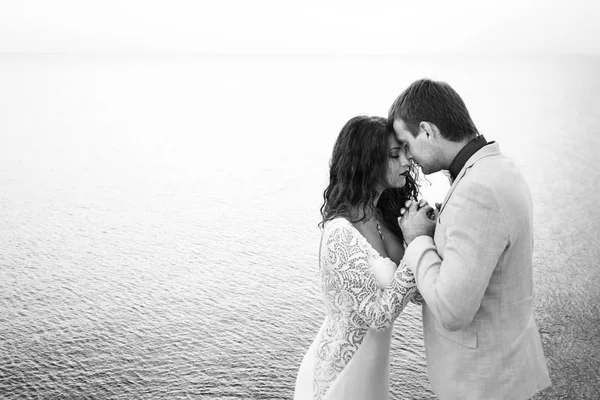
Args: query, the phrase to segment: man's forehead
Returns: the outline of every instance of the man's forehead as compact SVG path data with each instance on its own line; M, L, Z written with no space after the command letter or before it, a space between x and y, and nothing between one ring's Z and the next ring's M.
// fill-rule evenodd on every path
M406 126L405 122L401 119L400 118L396 118L393 122L393 126L395 130L406 130Z
M396 138L401 142L405 142L409 137L410 139L410 132L407 130L406 125L402 120L398 119L396 119L393 123L394 132L396 133Z

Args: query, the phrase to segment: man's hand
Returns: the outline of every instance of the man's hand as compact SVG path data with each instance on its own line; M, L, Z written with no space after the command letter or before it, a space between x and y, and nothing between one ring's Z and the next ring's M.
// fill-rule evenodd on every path
M425 235L433 238L436 222L437 212L423 200L419 202L408 200L405 204L406 207L401 209L401 217L398 218L398 222L403 234L406 245L410 244L416 237Z

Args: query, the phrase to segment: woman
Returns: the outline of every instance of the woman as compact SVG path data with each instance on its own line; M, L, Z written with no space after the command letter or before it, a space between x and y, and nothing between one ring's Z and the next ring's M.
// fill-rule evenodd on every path
M414 169L384 118L359 116L348 121L341 131L335 144L330 165L330 182L324 193L324 203L321 209L323 233L320 250L320 271L326 311L325 321L302 362L297 378L294 399L350 400L355 399L389 399L389 354L394 321L409 301L421 302L412 274L401 261L404 254L403 238L397 222L401 208L406 200L416 198L418 191Z

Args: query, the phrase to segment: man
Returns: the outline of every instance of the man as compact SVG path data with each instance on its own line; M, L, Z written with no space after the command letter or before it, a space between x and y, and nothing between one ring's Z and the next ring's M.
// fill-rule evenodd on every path
M532 305L532 254L533 240L532 201L528 186L516 165L502 154L497 143L487 141L477 130L461 97L446 83L423 79L412 83L396 100L389 111L389 119L397 138L405 147L406 154L428 174L443 170L449 171L452 184L443 203L431 219L432 208L408 202L399 221L407 246L404 259L415 275L417 285L425 301L423 308L423 324L428 373L433 390L442 399L529 399L537 392L549 386L550 380Z

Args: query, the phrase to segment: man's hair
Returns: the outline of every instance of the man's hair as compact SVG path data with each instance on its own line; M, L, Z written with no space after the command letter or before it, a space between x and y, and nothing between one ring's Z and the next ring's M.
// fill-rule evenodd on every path
M429 122L435 124L440 131L442 137L457 142L476 136L479 132L472 120L464 102L457 92L448 83L427 79L421 79L414 82L402 93L398 96L389 110L388 122L391 126L395 120L400 119L404 122L413 136L417 135L420 122Z
M364 221L371 217L370 213L377 195L376 186L386 178L388 167L389 141L394 132L388 128L387 118L379 117L359 116L351 119L344 125L336 140L330 162L329 183L323 194L324 203L321 208L322 222L318 225L322 228L325 222L339 216L344 216L352 222ZM411 164L405 186L401 188L387 188L380 196L377 205L387 226L402 240L402 234L398 226L397 219L400 215L400 211L407 199L414 199L418 196L417 175L415 166ZM359 215L349 215L354 211L358 211Z

